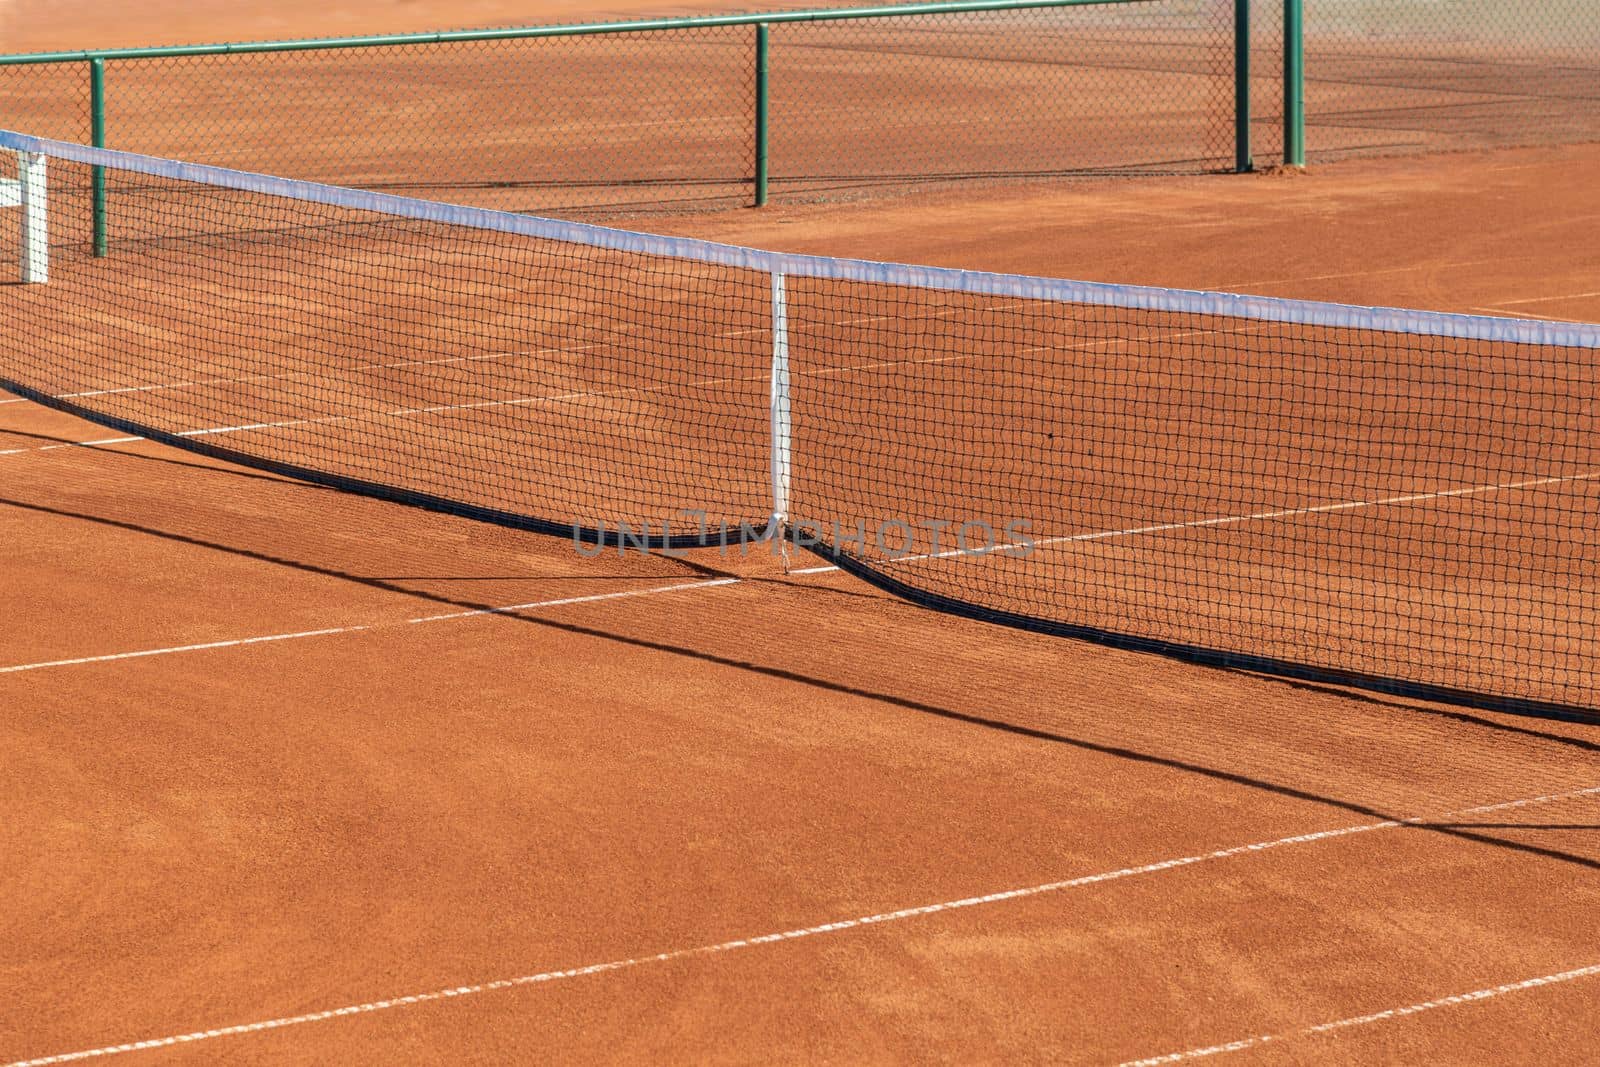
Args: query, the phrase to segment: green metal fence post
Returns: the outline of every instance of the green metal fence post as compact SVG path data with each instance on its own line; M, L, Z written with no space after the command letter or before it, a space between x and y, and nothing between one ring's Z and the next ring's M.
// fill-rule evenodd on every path
M1303 0L1285 0L1284 15L1284 139L1285 165L1302 168L1306 161L1306 134Z
M762 23L756 25L755 60L755 120L754 179L754 206L759 207L766 205L768 198L769 168L770 110L769 82L770 78L770 37L768 24Z
M104 166L93 166L92 171L92 214L93 254L97 257L105 257L108 253L107 200L106 175ZM96 147L106 147L104 59L97 57L90 60L91 143Z
M1235 59L1235 101L1236 173L1246 173L1253 170L1253 159L1251 141L1251 49L1252 39L1250 19L1252 0L1234 0Z

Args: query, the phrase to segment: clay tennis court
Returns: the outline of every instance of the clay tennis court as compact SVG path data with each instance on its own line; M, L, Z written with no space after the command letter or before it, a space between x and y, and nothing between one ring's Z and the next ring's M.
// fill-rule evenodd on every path
M132 440L54 411L0 396L0 703L8 779L0 867L7 996L0 1012L0 1060L45 1063L88 1051L134 1062L516 1062L537 1059L734 1061L1028 1060L1109 1063L1200 1053L1266 1062L1397 1059L1522 1062L1580 1059L1597 1037L1600 738L1587 724L1495 714L1186 665L922 611L798 556L788 570L769 554L582 558L568 542L386 504ZM765 248L1019 273L1586 322L1600 316L1593 146L1338 162L1301 174L1086 181L646 218L637 227ZM310 12L282 34L369 30L353 12ZM280 36L280 29L211 20L190 36ZM6 285L7 331L29 313ZM119 22L102 32L118 43L149 35Z

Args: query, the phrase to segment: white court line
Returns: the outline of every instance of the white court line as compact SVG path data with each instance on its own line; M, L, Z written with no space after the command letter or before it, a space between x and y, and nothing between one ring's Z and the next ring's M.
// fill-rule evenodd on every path
M629 590L573 597L501 607L474 609L417 618L407 620L405 624L412 625L504 614L537 608L554 607L655 595L680 591L703 589L740 584L740 578L720 578L635 590Z
M231 378L217 378L128 386L54 395L54 399L70 400L149 392L211 387L221 385L255 384L260 382L302 378L318 379L329 371L352 373L518 358L591 351L602 346L598 342L578 345L527 349L467 356L409 360L389 363L364 363L348 367L316 368ZM820 324L824 326L850 325L886 321L919 321L932 318L946 318L965 309L950 308L922 316L891 316ZM770 326L725 331L715 335L722 339L771 334ZM1020 302L987 306L977 309L984 312L1012 310L1026 306ZM27 402L20 398L0 399L0 405ZM720 379L720 381L751 380L766 380L767 375L746 379Z
M1554 317L1507 310L1496 307L1475 307L1470 310L1492 313L1491 314L1545 322L1583 324L1578 320L1565 319Z
M82 447L100 447L117 444L133 443L145 440L141 437L119 437L84 441L64 442L43 446L33 446L17 449L0 450L0 456L50 451Z
M364 413L359 415L331 416L309 419L301 419L204 428L175 432L173 436L184 438L195 438L274 429L294 428L311 425L328 425L373 417L373 413ZM0 450L0 456L48 452L82 447L91 448L145 441L144 437L122 437L83 441L63 442L42 446L34 446L18 449Z
M1600 471L1578 475L1536 479L1485 486L1299 508L1095 532L1035 540L1035 546L1125 537L1178 530L1324 513L1574 482L1600 480ZM384 623L363 625L240 639L0 667L1 674L182 653L313 637L345 634L380 628ZM684 584L474 610L407 620L409 624L509 613L522 610L740 584L742 579L723 578ZM968 548L904 557L887 562L902 563L966 556L978 557L1027 547L1019 542L980 551ZM795 576L807 576L838 571L838 565L824 565L790 571Z
M1146 525L1115 530L1089 532L1033 540L1034 547L1093 541L1318 514L1322 514L1499 492L1543 487L1560 484L1600 480L1600 470L1575 475L1549 477L1423 493L1414 493L1371 500L1353 501L1178 522ZM1013 542L982 549L969 548L891 558L887 562L902 563L969 556L980 557L995 553L1014 553L1029 546L1021 542ZM838 570L838 566L830 565L795 570L790 573L801 575L817 574Z
M3 1067L38 1067L287 1027L655 964L676 962L751 948L1056 893L1299 845L1331 840L1362 834L1523 808L1600 795L1600 785L1574 791L1491 804L1435 815L1374 822L1290 836L1057 881L718 942L391 998L301 1014L17 1061Z
M1262 286L1274 286L1294 282L1334 280L1397 274L1421 273L1433 270L1445 270L1466 267L1534 260L1540 258L1532 255L1438 264L1419 264L1411 266L1310 276L1302 276L1241 282L1231 282L1202 286L1206 289L1222 291L1244 290Z
M161 391L168 391L226 385L253 384L297 378L318 379L330 371L350 373L463 363L588 351L600 346L593 344L564 347L512 351L422 360L418 359L387 363L368 363L342 367L308 368L304 370L230 378L216 378L121 387L53 395L53 399L70 400ZM0 404L24 403L26 399L20 398L0 400Z
M690 590L737 584L739 579L724 578L663 586L468 610L408 619L393 623L361 624L307 631L253 637L15 665L0 667L0 675L218 649L327 636L345 635L407 625L414 625L506 614L535 609L648 596Z
M1496 306L1509 307L1547 302L1553 302L1600 297L1600 290L1582 293L1503 301Z
M589 390L534 397L522 397L449 405L361 412L355 414L202 428L176 432L173 436L190 438L378 419L594 399L605 399L705 386L768 381L769 371L755 374L702 379L680 384L626 387L612 390ZM1248 327L1237 329L1200 330L1163 334L1150 338L1104 338L1062 346L1050 345L1019 349L1017 354L1041 351L1086 351L1094 348L1150 341L1169 341L1201 336L1258 332L1266 327ZM819 377L899 366L916 366L986 358L987 353L975 352L948 356L898 360L794 372L794 377ZM385 365L363 365L352 369L363 370L474 360L482 360L584 350L598 345L559 349L547 349ZM145 438L123 437L0 450L0 456L28 454L80 447L91 447L138 442ZM97 393L63 394L56 399L101 395L107 392L143 391L184 387L180 382ZM244 383L247 378L198 383L206 385ZM312 374L308 371L272 377L296 377ZM1020 305L1004 305L984 310L999 310Z
M1479 1002L1513 993L1594 977L1600 977L1600 963L1540 977L1527 979L1368 1014L1312 1025L1296 1031L1245 1038L1222 1044L1126 1062L1120 1067L1152 1067L1252 1049L1272 1043L1330 1033L1345 1029L1396 1020L1429 1011Z
M365 625L354 626L261 636L171 647L142 650L12 666L0 667L0 674L18 673L50 668L72 666L232 647L236 647L357 632L373 628Z
M609 397L662 391L673 386L653 386L594 392L576 392L553 397L519 398L462 405L412 409L349 416L183 432L182 436L327 423L359 417L380 417L560 401L588 397ZM152 384L55 395L55 399L85 399L103 396L317 377L318 368L276 374ZM371 363L338 369L341 373L364 372L590 351L602 345L589 344L379 364ZM1074 344L1035 346L1019 350L1017 354L1045 351L1079 351L1140 341L1170 341L1198 336L1229 335L1264 332L1266 326L1194 331L1163 334L1150 338L1108 338ZM983 358L986 354L977 352L936 358L884 361L850 367L794 372L805 375L826 376L888 367L944 363ZM903 316L887 316L822 323L823 326L852 326L888 321L917 321L949 317L964 309L952 308L908 319ZM65 447L126 443L142 439L128 438L109 441L66 443L38 448L0 451L1 456L36 451L50 451ZM767 373L753 375L707 379L686 383L685 387L768 380ZM771 333L771 326L720 332L718 338L731 338ZM1027 306L1021 302L980 307L983 312L1014 310ZM0 405L26 402L23 398L0 400Z

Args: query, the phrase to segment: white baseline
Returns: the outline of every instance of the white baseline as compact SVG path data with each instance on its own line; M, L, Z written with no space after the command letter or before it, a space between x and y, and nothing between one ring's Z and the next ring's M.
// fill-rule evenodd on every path
M15 1061L2 1067L38 1067L277 1029L651 965L678 962L784 942L861 929L1070 890L1265 852L1270 850L1422 824L1430 821L1459 819L1600 795L1600 785L1573 791L1496 803L1434 815L1366 823L1264 841L1040 884L723 941L395 997L300 1014Z
M1034 542L1035 548L1286 518L1413 503L1496 492L1544 488L1561 484L1600 481L1600 471L1381 498L1141 526L1039 539ZM364 624L290 633L267 635L6 666L0 666L0 675L64 667L354 633L385 628L385 624ZM621 599L741 584L742 580L732 577L658 587L471 610L406 621L412 623L453 620L581 603ZM1020 543L979 550L970 548L901 557L887 562L900 564L966 556L977 558L1026 547ZM835 564L791 570L795 576L810 576L840 570Z
M182 645L5 666L0 666L0 675L136 659L321 637L355 634L400 626L425 624L515 613L529 610L650 596L737 584L739 580L733 577L659 586L485 608L472 609L402 620L394 623L372 623Z
M1600 963L1548 975L1516 981L1400 1007L1308 1026L1296 1031L1245 1038L1222 1044L1172 1053L1123 1063L1120 1067L1154 1067L1252 1049L1294 1038L1310 1037L1399 1019L1439 1009L1477 1003L1509 994L1600 976Z

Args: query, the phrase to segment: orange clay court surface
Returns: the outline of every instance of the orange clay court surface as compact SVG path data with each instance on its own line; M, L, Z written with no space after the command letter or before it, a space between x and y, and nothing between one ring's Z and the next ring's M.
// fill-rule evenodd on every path
M1181 665L928 613L836 575L786 575L773 559L579 559L568 544L359 499L141 443L65 448L106 432L22 402L0 402L0 902L0 1062L60 1062L92 1050L129 1063L1016 1061L1114 1063L1210 1050L1237 1062L1583 1062L1600 1040L1600 735L1594 728L1417 704ZM649 218L638 226L772 248L1082 278L1511 315L1600 319L1600 147L1340 163L1303 173L953 190L857 203ZM214 2L168 20L158 4L93 5L17 0L0 8L9 48L277 36L596 16L576 5L279 4L270 19Z

